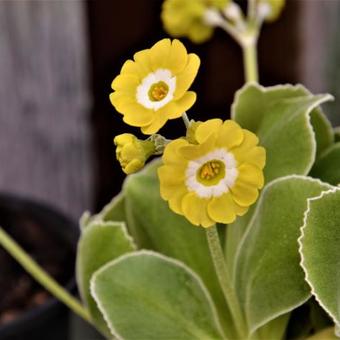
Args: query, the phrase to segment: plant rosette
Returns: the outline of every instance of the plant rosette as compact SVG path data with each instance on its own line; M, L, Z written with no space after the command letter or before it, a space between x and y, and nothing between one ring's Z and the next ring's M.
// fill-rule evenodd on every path
M340 321L339 305L340 231L340 171L339 129L334 129L319 106L333 98L328 94L314 95L301 85L283 85L264 87L258 84L256 44L262 23L277 20L285 1L249 0L246 15L234 1L212 1L165 0L162 11L162 18L166 30L175 37L188 37L195 42L202 42L211 36L214 28L222 28L238 42L243 51L246 83L235 95L230 114L203 122L189 118L187 112L195 103L196 95L190 88L199 70L200 60L198 56L188 52L180 40L163 39L147 49L136 53L132 59L125 62L119 75L113 80L111 102L127 124L139 128L147 137L141 140L129 132L115 137L116 155L123 171L128 174L120 194L97 214L84 213L80 221L82 231L77 254L77 280L82 302L65 295L35 274L41 283L54 292L71 308L109 338L126 339L300 339L335 339ZM171 141L158 132L168 120L182 118L186 128L186 134ZM15 258L18 252L8 247ZM162 156L149 162L151 157Z

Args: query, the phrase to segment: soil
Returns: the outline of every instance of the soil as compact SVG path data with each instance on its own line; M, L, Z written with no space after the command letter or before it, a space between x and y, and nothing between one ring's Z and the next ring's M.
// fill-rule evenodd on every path
M64 285L72 278L74 271L74 253L71 246L66 246L64 242L29 215L15 216L0 208L0 224L44 269L60 283ZM27 311L43 304L52 297L25 272L19 264L14 260L0 247L0 290L1 294L0 303L0 326L17 318Z

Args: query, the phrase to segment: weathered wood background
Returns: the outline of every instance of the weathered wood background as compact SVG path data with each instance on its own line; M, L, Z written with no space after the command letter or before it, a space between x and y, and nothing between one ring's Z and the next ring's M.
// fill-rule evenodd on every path
M28 196L53 204L77 219L82 211L92 205L93 181L92 169L91 136L89 121L91 103L88 87L88 77L89 71L85 3L81 1L41 1L27 0L23 1L1 0L0 5L0 190Z

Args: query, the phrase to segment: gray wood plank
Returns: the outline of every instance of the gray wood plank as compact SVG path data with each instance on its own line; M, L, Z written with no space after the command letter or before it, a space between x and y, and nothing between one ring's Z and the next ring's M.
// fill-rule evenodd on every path
M88 55L84 1L53 1L43 0L37 1L27 0L23 1L3 0L0 3L0 190L17 193L48 202L77 218L84 209L90 208L93 189L91 138L89 122L90 102L88 87Z

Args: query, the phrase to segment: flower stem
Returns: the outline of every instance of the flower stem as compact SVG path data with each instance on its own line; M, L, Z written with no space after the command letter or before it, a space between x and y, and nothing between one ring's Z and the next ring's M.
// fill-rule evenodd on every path
M205 230L209 247L212 259L216 272L217 276L225 298L228 306L231 312L235 327L241 339L246 339L246 332L245 321L239 303L235 290L231 283L231 279L227 268L216 226L213 226Z
M75 298L70 294L61 286L45 271L11 238L11 236L6 233L4 229L0 227L0 243L3 247L29 274L47 290L53 295L66 305L74 312L86 321L92 323L90 315L88 311L84 307L79 300Z
M243 54L243 61L244 65L245 75L246 82L258 82L258 69L257 54L256 43L256 39L253 39L245 43L242 44Z
M190 121L186 112L185 111L182 115L182 118L187 129L189 128L190 122Z

